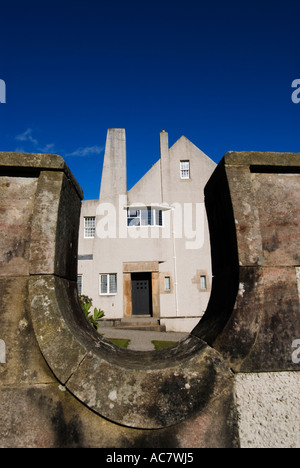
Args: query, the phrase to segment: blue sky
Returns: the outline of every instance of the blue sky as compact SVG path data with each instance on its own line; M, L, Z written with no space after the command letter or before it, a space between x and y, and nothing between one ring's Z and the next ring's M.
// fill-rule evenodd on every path
M228 150L259 150L300 152L300 104L292 103L292 81L300 78L300 0L230 0L175 0L127 1L63 0L23 1L11 0L0 4L0 78L6 82L6 104L0 104L0 151L42 152L59 154L64 158L83 189L86 199L98 198L107 128L121 127L126 129L127 145L128 189L159 159L159 132L168 131L170 146L183 134L217 163Z

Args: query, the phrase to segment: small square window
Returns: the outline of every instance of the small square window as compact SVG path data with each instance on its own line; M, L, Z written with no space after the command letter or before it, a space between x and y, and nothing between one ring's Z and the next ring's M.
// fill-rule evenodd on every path
M190 161L186 160L187 161L180 161L180 175L181 179L189 179L190 177Z
M127 212L127 225L130 226L140 226L141 222L141 219L140 210L132 209L128 209Z
M201 290L206 290L207 288L207 280L205 275L201 275L200 278L200 286Z
M113 295L117 294L117 274L101 274L100 277L100 295Z
M85 217L84 220L84 238L94 238L95 236L95 217Z

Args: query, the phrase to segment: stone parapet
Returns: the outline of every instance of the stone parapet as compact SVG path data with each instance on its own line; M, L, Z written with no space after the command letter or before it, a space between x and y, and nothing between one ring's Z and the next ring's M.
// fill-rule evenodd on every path
M281 153L231 152L226 154L205 188L207 209L212 243L213 288L210 302L205 315L191 334L203 339L220 352L234 371L250 372L299 370L299 366L292 359L292 343L300 334L299 307L299 294L297 276L300 260L300 154Z
M161 448L236 447L245 446L248 425L252 447L263 445L258 436L252 436L257 425L249 423L249 393L256 405L258 398L253 389L252 381L268 382L265 396L261 400L267 409L268 388L288 393L289 384L282 380L292 372L295 377L291 382L298 381L299 365L293 357L292 341L299 337L299 155L290 154L228 153L218 166L206 187L206 201L212 246L213 286L211 299L204 317L189 336L175 345L162 351L141 352L124 350L107 341L92 328L80 308L77 292L77 242L82 191L60 156L16 153L0 153L0 335L1 345L0 376L0 447L68 447ZM275 427L286 414L294 421L291 415L299 401L295 397L291 403L285 393L282 407L266 423ZM295 430L283 439L283 445L297 446ZM267 445L278 444L278 437L268 437Z

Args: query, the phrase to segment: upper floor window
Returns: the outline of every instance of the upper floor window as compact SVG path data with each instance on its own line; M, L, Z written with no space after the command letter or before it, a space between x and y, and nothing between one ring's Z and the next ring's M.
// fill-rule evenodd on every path
M95 236L95 217L85 217L84 220L84 238L94 238Z
M183 160L185 161L180 161L180 175L181 179L189 179L190 177L190 161L188 160Z
M147 208L135 209L129 208L127 211L127 226L162 226L163 224L162 214L162 210L154 208Z

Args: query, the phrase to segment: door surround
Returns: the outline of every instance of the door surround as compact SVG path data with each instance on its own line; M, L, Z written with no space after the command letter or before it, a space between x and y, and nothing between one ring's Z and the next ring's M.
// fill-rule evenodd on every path
M123 263L123 287L124 295L123 299L124 317L132 317L132 294L131 273L151 273L152 285L152 316L159 318L160 316L160 299L159 276L159 262L153 261L151 262L131 262Z

